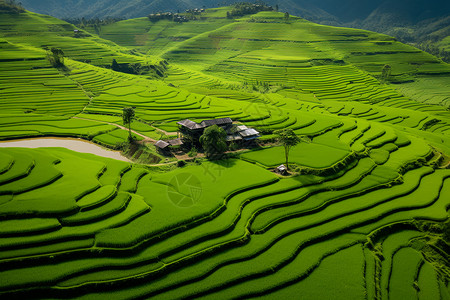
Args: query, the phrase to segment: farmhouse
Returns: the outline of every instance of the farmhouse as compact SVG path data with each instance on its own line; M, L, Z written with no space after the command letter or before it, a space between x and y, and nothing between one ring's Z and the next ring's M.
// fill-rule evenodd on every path
M206 128L211 126L216 125L222 128L226 131L227 135L226 139L228 142L237 141L247 141L254 140L260 137L259 132L252 128L248 128L247 126L234 124L231 118L227 117L223 118L208 120L204 120L199 123L187 119L177 122L179 126L179 131L182 135L182 139L190 141L193 143L198 143L200 137L203 133Z
M167 141L159 140L155 143L155 146L162 151L167 151L171 148L180 146L184 144L182 140L179 138L176 139L168 140Z

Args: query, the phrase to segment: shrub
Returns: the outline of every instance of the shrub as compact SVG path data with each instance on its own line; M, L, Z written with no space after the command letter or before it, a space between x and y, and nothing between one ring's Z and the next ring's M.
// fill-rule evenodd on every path
M197 149L194 147L193 146L189 152L188 151L188 156L191 157L196 157L198 153Z

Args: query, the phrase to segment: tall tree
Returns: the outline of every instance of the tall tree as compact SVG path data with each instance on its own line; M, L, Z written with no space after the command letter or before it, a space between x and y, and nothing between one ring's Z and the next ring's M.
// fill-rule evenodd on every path
M120 71L120 67L116 60L117 59L114 59L112 60L111 69L115 71Z
M227 135L224 129L216 125L214 125L205 129L204 133L200 138L200 143L201 143L207 157L211 159L217 159L222 157L222 155L227 149L226 137Z
M384 83L388 81L386 80L388 80L391 73L391 66L387 64L385 65L383 66L385 67L383 67L381 76L383 84Z
M292 147L298 144L302 141L308 141L308 140L305 136L300 137L295 134L291 128L287 128L280 130L278 130L274 133L277 135L277 139L280 144L284 147L285 152L286 168L289 169L289 152Z
M53 47L50 49L46 48L47 50L47 58L52 65L56 68L59 68L64 67L64 53L62 49L60 48Z
M124 125L127 125L128 123L129 136L128 138L131 143L132 139L131 128L131 123L135 115L135 111L133 107L126 107L124 108L123 109L123 121Z

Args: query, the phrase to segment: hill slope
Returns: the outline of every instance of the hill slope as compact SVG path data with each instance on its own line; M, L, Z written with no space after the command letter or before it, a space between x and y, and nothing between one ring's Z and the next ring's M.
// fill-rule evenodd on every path
M100 36L127 47L138 49L144 53L155 55L161 55L173 64L182 64L210 75L238 79L241 85L243 81L253 82L259 81L274 85L283 84L293 88L297 83L288 83L293 79L286 71L302 65L305 73L321 65L330 65L334 68L347 68L352 65L378 78L385 64L391 65L391 74L389 80L396 83L414 82L416 78L449 73L450 67L429 55L413 47L402 44L387 36L367 31L344 29L319 25L294 17L288 22L284 22L282 13L270 12L262 12L256 15L234 20L225 18L226 13L230 8L210 9L197 20L181 24L165 20L154 23L144 18L123 21L101 27ZM257 65L269 71L264 75L253 77L252 70ZM445 97L433 103L441 102L444 106L449 106ZM277 74L278 78L263 77L269 74ZM414 99L421 102L428 101L420 97ZM391 88L400 88L402 85L392 85ZM436 91L439 95L442 88L437 87ZM231 64L230 70L225 69Z
M448 21L444 21L449 17L450 9L449 1L435 0L427 1L423 0L411 2L407 0L401 1L390 0L364 1L346 0L337 2L328 0L317 1L305 0L283 0L281 1L268 1L272 6L278 5L279 9L318 23L366 29L392 35L404 42L413 42L422 49L448 60L447 42L441 42L449 35L448 28ZM136 0L132 1L116 0L112 1L98 0L93 1L67 0L60 1L46 0L22 0L26 8L36 12L48 14L62 18L79 18L83 17L90 18L96 17L101 18L109 17L130 18L143 17L151 13L162 11L168 11L175 12L197 7L214 7L218 4L209 0L178 0L162 1L158 0L150 1ZM425 31L421 29L425 27L429 29ZM428 38L431 33L433 38Z

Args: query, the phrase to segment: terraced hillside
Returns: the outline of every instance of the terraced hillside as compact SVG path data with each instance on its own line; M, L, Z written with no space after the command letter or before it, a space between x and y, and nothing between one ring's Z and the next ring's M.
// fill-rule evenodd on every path
M340 101L351 107L354 103L371 105L362 110L394 108L395 116L402 112L410 116L410 110L426 112L436 125L444 125L448 120L449 81L450 67L436 58L413 47L402 44L391 37L367 31L318 25L292 16L286 21L282 13L264 12L232 20L226 18L226 13L230 8L209 9L196 20L181 24L166 20L151 23L145 18L124 21L102 27L101 35L125 46L132 47L148 53L160 55L171 63L165 81L194 92L206 94L227 99L270 102L280 104L280 98L318 102L327 110ZM386 65L392 67L388 81L396 84L380 84L382 69Z
M258 129L263 134L258 147L236 152L216 162L199 158L174 165L164 156L158 165L129 163L58 148L0 148L0 294L1 298L177 299L181 298L240 299L258 298L353 299L450 299L448 249L450 195L448 84L450 67L435 58L386 36L366 31L320 26L292 16L287 20L276 12L263 12L238 19L226 19L227 8L207 10L198 21L176 24L166 20L151 23L146 19L126 20L102 29L102 36L122 45L118 46L93 35L74 37L73 28L54 34L41 28L72 26L52 18L30 13L0 16L0 81L1 85L0 140L42 136L76 136L112 147L121 147L128 137L121 118L123 107L135 107L136 119L132 124L133 134L148 151L154 151L152 143L163 135L175 135L178 121L187 118L194 121L225 117ZM293 174L289 176L276 175L272 169L285 161L283 148L274 142L274 130L288 128L311 139L292 148L289 160ZM128 74L110 69L112 58L128 63L148 63L164 73ZM47 59L43 44L62 48L66 54L64 68L54 68ZM390 63L397 86L379 81L382 67ZM78 41L84 41L80 55ZM137 50L155 55L147 56Z
M393 294L448 299L448 271L436 240L441 232L438 225L448 219L449 170L433 168L436 159L425 142L395 134L395 142L385 139L383 146L372 148L367 156L357 156L349 150L341 149L343 157L332 157L337 150L315 142L293 157L295 163L307 165L313 163L315 157L306 155L309 149L317 152L319 146L326 159L319 160L322 175L300 175L292 178L282 179L258 166L241 160L234 160L190 166L166 173L158 173L136 165L50 148L36 150L2 149L1 198L1 292L4 296L37 297L111 297L116 298L141 297L171 298L190 297L248 298L263 295L270 298L289 297L300 291L311 297L326 297L327 291L338 291L343 298L350 294L356 299L384 299ZM270 155L270 149L245 155L246 160L259 160ZM322 139L338 138L339 130L333 130ZM434 227L432 236L426 230Z

